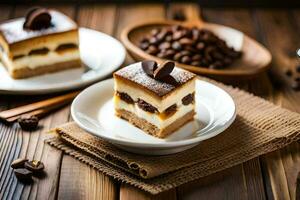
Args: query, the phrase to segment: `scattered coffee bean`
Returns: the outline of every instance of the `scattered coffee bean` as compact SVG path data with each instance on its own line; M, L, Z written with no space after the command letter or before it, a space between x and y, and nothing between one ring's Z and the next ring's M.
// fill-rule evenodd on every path
M156 79L160 79L168 75L170 75L170 74L173 70L175 66L175 63L170 61L165 61L164 63L160 64L156 70L154 72L154 78Z
M216 69L220 69L226 66L230 66L233 62L235 60L241 57L241 52L237 51L233 48L228 46L225 41L219 38L212 32L208 30L204 29L200 29L196 27L190 28L182 26L176 25L175 26L165 27L159 29L155 29L151 30L150 34L141 39L139 46L148 53L157 57L165 59L172 59L175 61L186 64L191 64L192 62L194 66L204 67L208 67Z
M22 118L18 119L18 122L19 124L22 129L23 130L28 131L32 131L36 129L38 125L39 121L39 119L37 117L33 116L32 116L28 118Z
M147 75L152 76L153 76L154 72L157 67L157 63L155 61L149 60L144 60L146 61L142 61L142 68Z
M14 169L15 176L19 179L17 180L19 180L23 182L27 182L32 181L32 175L33 173L29 170L25 168L17 168L19 169Z
M11 163L11 167L14 169L20 168L24 168L25 161L26 162L29 160L25 158L19 158L15 160Z
M25 165L25 168L33 172L34 173L38 173L42 172L44 168L44 164L40 161L36 160L31 160L33 161L29 161L25 162L24 167Z

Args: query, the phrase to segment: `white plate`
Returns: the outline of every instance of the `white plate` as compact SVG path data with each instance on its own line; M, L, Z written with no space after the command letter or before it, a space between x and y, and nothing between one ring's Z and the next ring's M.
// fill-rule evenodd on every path
M86 89L77 96L73 102L71 108L72 117L79 126L89 132L110 142L127 151L141 154L154 155L164 155L179 152L193 147L202 141L211 138L224 131L234 120L236 115L234 102L230 96L225 91L214 85L204 81L196 80L196 93L195 97L196 103L196 110L197 114L194 121L187 124L165 139L160 139L149 135L125 121L115 116L112 99L113 95L113 80L109 79L98 83Z
M79 28L80 52L83 63L87 66L85 69L71 69L56 73L39 76L31 78L16 80L12 79L0 62L0 93L19 94L42 94L56 92L73 89L80 87L82 87L104 78L109 75L119 67L124 62L125 58L126 52L123 46L119 41L108 35L97 31L85 28Z

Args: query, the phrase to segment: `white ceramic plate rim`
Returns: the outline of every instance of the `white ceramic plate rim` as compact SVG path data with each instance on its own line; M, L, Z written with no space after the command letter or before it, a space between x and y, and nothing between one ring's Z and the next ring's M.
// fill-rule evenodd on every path
M81 128L98 137L108 140L109 142L118 144L122 145L140 147L164 147L168 148L181 146L185 146L201 142L202 141L214 137L219 134L225 130L232 124L236 117L236 107L234 102L231 96L225 91L217 86L202 80L196 80L198 81L202 81L209 84L214 87L216 87L222 91L223 91L225 95L227 95L232 102L233 104L233 110L234 108L233 114L226 124L220 128L213 131L209 133L203 135L199 135L193 138L189 139L184 139L180 141L168 141L163 143L143 142L133 142L119 138L118 139L104 135L100 133L89 127L82 124L79 118L76 113L76 106L80 101L81 98L89 92L89 90L93 90L94 87L99 87L99 85L104 84L108 84L108 82L112 82L113 85L113 79L107 79L109 80L102 81L91 86L82 91L74 100L72 103L71 108L71 114L74 120Z
M51 85L38 88L34 89L26 88L21 88L1 89L0 87L0 93L3 94L18 94L27 95L42 94L46 94L68 90L70 90L86 86L94 82L102 79L106 77L116 70L122 65L125 60L126 55L126 51L122 43L113 37L104 33L92 29L81 27L80 26L79 31L84 31L97 33L109 38L113 41L114 41L116 46L118 46L119 49L121 53L118 55L119 59L119 62L113 65L109 65L110 69L104 72L102 72L93 77L86 80L80 80L66 84L58 83L60 84L51 84Z

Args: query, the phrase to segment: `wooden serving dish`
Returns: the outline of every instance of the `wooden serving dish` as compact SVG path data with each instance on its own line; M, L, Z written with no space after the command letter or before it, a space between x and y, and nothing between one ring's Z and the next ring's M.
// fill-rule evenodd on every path
M239 31L232 28L221 25L203 22L200 20L182 22L167 20L169 21L150 21L127 26L121 33L121 40L131 55L136 60L146 60L144 59L154 60L158 62L162 62L165 60L149 54L138 47L139 42L143 36L148 35L153 28L160 28L166 26L174 25L178 24L189 27L194 27L205 28L211 31L221 38L226 41L228 45L234 47L235 49L243 52L242 57L234 62L231 66L229 66L224 69L211 69L203 67L198 67L180 63L176 63L176 66L183 68L198 74L204 75L223 80L235 78L244 79L253 77L257 74L267 70L272 58L270 52L266 48L256 41Z

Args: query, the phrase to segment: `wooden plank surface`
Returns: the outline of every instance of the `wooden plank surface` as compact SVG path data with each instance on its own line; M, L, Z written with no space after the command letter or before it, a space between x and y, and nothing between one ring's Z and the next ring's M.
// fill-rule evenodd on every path
M116 199L118 192L118 183L94 169L70 157L71 156L64 155L62 159L60 178L59 186L58 199ZM89 5L87 6L83 6L78 9L78 14L75 18L80 26L91 28L104 32L111 35L114 35L116 12L116 6L114 5L98 6L100 5Z
M68 106L44 118L40 123L41 129L30 133L21 131L17 125L10 127L0 124L0 199L114 199L232 199L295 199L296 178L300 168L300 147L297 142L283 149L215 174L184 185L172 190L153 196L126 184L120 184L92 168L78 161L47 145L42 141L49 136L45 132L49 129L70 120L69 106ZM295 56L295 51L299 46L300 23L298 10L238 9L217 9L204 9L202 14L205 20L209 22L224 24L238 29L266 45L271 50L274 60L271 72L262 74L253 80L240 83L237 86L269 100L283 107L300 113L300 107L299 103L300 93L291 89L284 74L285 70L299 64L299 60ZM196 17L200 15L199 7L195 4L174 4L166 5L160 4L100 5L89 4L85 5L51 6L62 11L76 20L80 26L89 27L101 31L119 38L121 30L130 23L148 19L160 19L170 18L180 9L189 16ZM46 164L47 175L42 179L35 179L32 185L23 185L17 181L9 165L16 157L24 157L40 159ZM13 96L6 96L0 95L0 110L2 110L32 101L30 97L21 98ZM13 17L22 16L29 6L6 7L0 6L0 21ZM126 64L134 62L131 57L127 55ZM40 96L33 100L46 97Z

